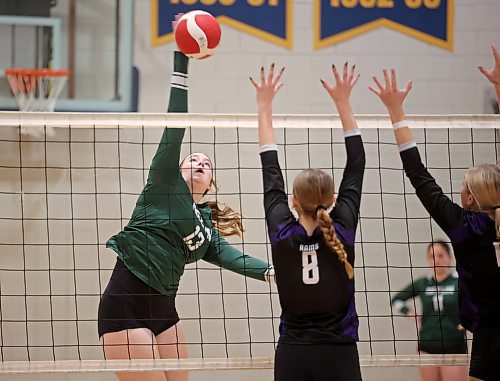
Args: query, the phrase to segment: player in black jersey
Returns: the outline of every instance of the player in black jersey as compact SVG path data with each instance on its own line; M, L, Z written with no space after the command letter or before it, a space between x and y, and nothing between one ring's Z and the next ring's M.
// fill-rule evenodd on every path
M500 54L497 50L493 44L492 48L495 65L492 70L488 70L482 66L478 67L481 73L491 82L494 87L496 94L498 106L500 107Z
M401 291L394 295L392 299L392 305L395 312L408 316L412 320L416 319L416 323L418 327L418 349L420 353L441 354L467 354L467 345L463 329L459 323L458 308L458 276L455 270L451 271L452 257L450 247L446 242L437 240L427 246L427 261L431 270L430 273L415 280ZM422 381L467 381L467 366L420 366L420 372ZM421 314L417 317L415 312L407 302L411 298L418 298L421 303Z
M454 249L457 271L459 275L459 313L461 325L473 333L473 339L469 375L472 380L500 381L500 270L494 243L500 238L500 166L496 164L485 164L473 167L467 171L460 192L462 206L455 204L446 196L423 164L403 109L403 102L412 87L411 80L402 91L398 89L394 69L390 74L384 69L384 86L373 76L377 89L370 88L382 101L387 108L394 128L395 137L406 174L414 187L418 197L428 212L448 236ZM496 64L495 68L491 73L491 78L500 83L500 60L494 49Z
M354 265L354 243L359 211L365 163L365 155L362 141L349 101L350 94L359 77L353 67L349 70L346 63L341 77L333 66L335 84L331 86L323 80L322 83L337 107L343 125L347 155L347 162L336 200L334 193L334 182L330 175L318 169L307 169L298 174L294 182L291 203L299 216L296 220L289 207L282 174L278 160L276 141L272 125L272 100L281 86L280 81L283 69L275 77L273 64L267 77L262 67L259 83L250 78L257 91L259 135L263 173L265 215L272 248L272 255L280 301L282 309L279 340L275 355L275 381L323 380L354 381L362 380L357 349L358 333L358 317L355 309L353 269ZM335 202L334 209L328 211Z

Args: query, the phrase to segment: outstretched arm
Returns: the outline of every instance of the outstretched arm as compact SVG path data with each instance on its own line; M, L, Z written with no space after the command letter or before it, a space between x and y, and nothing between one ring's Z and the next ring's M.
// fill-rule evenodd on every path
M248 277L269 282L274 282L274 270L272 266L263 261L247 255L235 248L224 239L216 229L212 229L212 234L213 234L210 246L203 259L210 263Z
M275 77L274 72L275 64L273 63L266 78L264 67L261 67L260 74L260 79L261 83L259 85L251 76L250 79L251 83L253 84L257 91L258 120L259 142L261 147L269 144L276 145L276 140L272 123L272 104L274 97L283 85L284 84L279 82L285 68L281 69Z
M334 64L332 66L332 70L335 80L334 84L330 85L322 79L320 80L323 86L334 102L339 114L342 124L344 132L348 133L353 131L357 131L357 124L353 114L350 102L350 96L353 88L359 79L360 75L355 73L355 65L352 66L351 70L348 69L348 63L346 62L343 67L342 77L341 78Z
M179 169L180 150L185 130L184 128L172 128L166 127L161 138L159 145L151 164L149 175L148 182L155 183L168 182L180 176ZM178 51L174 51L174 62L171 83L170 95L168 107L168 112L187 112L188 106L188 89L187 85L188 73L188 57Z
M406 118L403 106L403 103L406 97L412 88L413 82L409 81L403 90L398 89L395 70L391 68L391 77L390 79L386 69L384 69L383 74L385 82L385 87L381 84L377 77L372 77L378 89L378 91L371 87L368 88L381 99L388 111L394 127L394 132L397 144L400 149L401 150L415 141L407 123L405 123Z
M359 78L359 74L355 74L355 65L349 70L347 61L343 67L342 78L339 74L335 66L331 65L335 83L330 86L326 81L320 80L323 86L330 96L334 103L339 113L343 128L344 133L347 157L347 161L340 186L334 211L334 219L341 219L347 227L354 228L357 226L365 164L365 153L363 144L352 109L350 102L350 97L352 90Z
M437 184L422 162L414 139L405 116L403 105L405 99L412 87L412 81L409 81L403 90L398 89L395 70L391 68L391 73L390 78L387 70L383 70L385 85L382 85L380 81L375 77L372 77L378 89L377 90L371 87L368 88L380 98L388 110L393 126L396 140L405 172L415 189L418 197L426 209L429 213L445 232L449 232L451 228L460 225L463 217L463 209L448 198Z
M482 66L478 67L481 73L491 82L495 89L497 98L497 101L500 105L500 54L497 50L494 44L492 47L493 55L495 63L494 68L490 71Z
M272 64L267 77L263 66L260 71L260 84L251 77L249 78L256 90L258 113L259 142L263 177L264 195L264 205L267 224L272 245L274 242L274 237L279 225L288 220L293 219L293 216L288 206L288 202L284 187L284 181L278 160L276 140L272 122L272 102L276 94L284 84L279 82L285 68L280 69L276 77L274 71L276 65Z

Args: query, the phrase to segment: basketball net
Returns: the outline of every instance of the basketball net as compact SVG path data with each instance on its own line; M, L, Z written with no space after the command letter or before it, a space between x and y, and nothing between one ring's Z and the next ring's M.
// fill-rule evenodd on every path
M49 112L54 112L56 102L69 76L69 72L65 70L37 69L18 69L12 68L4 70L6 75L11 89L16 99L20 111ZM44 136L44 132L51 136L54 134L53 128L39 128L22 127L20 133L39 138Z

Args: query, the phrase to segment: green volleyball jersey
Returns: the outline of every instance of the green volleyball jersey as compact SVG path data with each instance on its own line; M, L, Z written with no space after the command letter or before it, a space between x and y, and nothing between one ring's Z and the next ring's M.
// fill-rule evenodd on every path
M444 280L436 284L435 279L431 276L423 277L418 279L392 298L392 304L394 309L403 314L408 314L410 310L406 302L409 298L420 298L422 306L422 323L419 334L419 347L423 350L429 349L436 350L456 345L464 341L464 333L459 330L458 301L458 275L455 273L449 276Z
M269 264L246 255L229 244L212 225L210 206L196 204L180 172L179 165L181 145L184 134L184 129L166 127L164 131L158 148L151 164L147 183L138 199L130 221L122 231L109 239L106 246L115 251L129 269L140 279L161 293L171 295L176 293L185 265L202 259L235 272L260 280L265 280ZM181 53L175 52L174 67L168 112L187 112L187 88L186 84L188 59Z

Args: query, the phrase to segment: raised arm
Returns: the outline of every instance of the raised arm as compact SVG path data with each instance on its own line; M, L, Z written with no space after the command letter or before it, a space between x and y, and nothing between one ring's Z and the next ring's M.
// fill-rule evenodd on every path
M383 74L385 82L385 86L382 85L376 76L371 77L379 90L369 87L370 91L377 95L386 107L393 125L395 138L400 151L404 150L408 146L416 146L414 138L407 122L403 106L403 103L406 97L412 88L413 82L409 81L403 90L398 89L395 70L391 68L391 79L389 75L386 69L384 69Z
M159 145L151 163L148 181L150 184L169 182L180 176L179 167L180 151L185 129L181 128L170 128L166 127L163 132ZM188 59L182 52L174 51L174 62L171 83L170 97L169 99L168 112L187 112L188 108L187 98L188 94L187 80L188 78Z
M355 74L355 65L349 70L347 62L343 66L342 78L339 74L335 66L331 66L335 82L332 86L325 81L321 80L323 86L330 96L334 103L338 111L342 124L344 133L347 157L346 164L338 194L334 211L334 220L339 218L349 227L355 228L357 225L361 196L365 164L365 153L363 144L352 109L350 102L350 97L352 90L359 78L359 74Z
M260 85L250 76L250 81L256 89L257 93L258 119L259 146L276 145L276 140L272 123L272 104L274 97L283 85L280 80L284 70L283 67L275 77L274 72L275 66L273 62L266 78L264 67L261 67L260 74Z
M350 102L350 96L353 88L359 79L360 75L355 73L355 65L349 70L347 61L343 67L342 77L341 78L334 64L332 66L332 70L335 81L334 85L330 85L323 79L320 80L323 86L330 96L334 103L339 113L343 128L345 134L350 136L350 134L355 132L359 134L357 125Z
M494 68L490 71L482 66L478 67L480 71L491 83L494 87L496 92L497 100L500 106L500 54L497 50L493 44L492 48L494 60L495 61Z
M272 266L265 262L245 254L235 248L224 239L216 229L212 229L212 240L209 248L203 259L215 265L229 270L239 274L259 280L270 282L274 282L274 271Z
M278 160L276 140L272 122L272 100L283 84L279 82L285 68L282 68L276 76L274 74L274 64L272 64L267 77L263 66L260 71L260 83L258 83L251 77L249 78L256 90L258 113L258 129L261 160L263 171L264 199L264 206L267 223L272 245L274 242L274 233L278 231L278 226L287 220L293 219L293 215L288 206L288 202L284 187L284 181Z
M409 81L403 91L398 89L395 70L391 69L390 78L387 70L383 70L384 82L384 86L375 76L373 79L376 85L377 89L370 87L368 88L379 97L386 107L389 113L393 127L396 140L405 172L410 181L414 187L417 195L423 205L429 213L445 232L449 232L449 229L457 226L461 223L463 216L463 209L448 198L437 184L422 162L414 139L404 112L403 103L405 99L412 87L412 81Z

